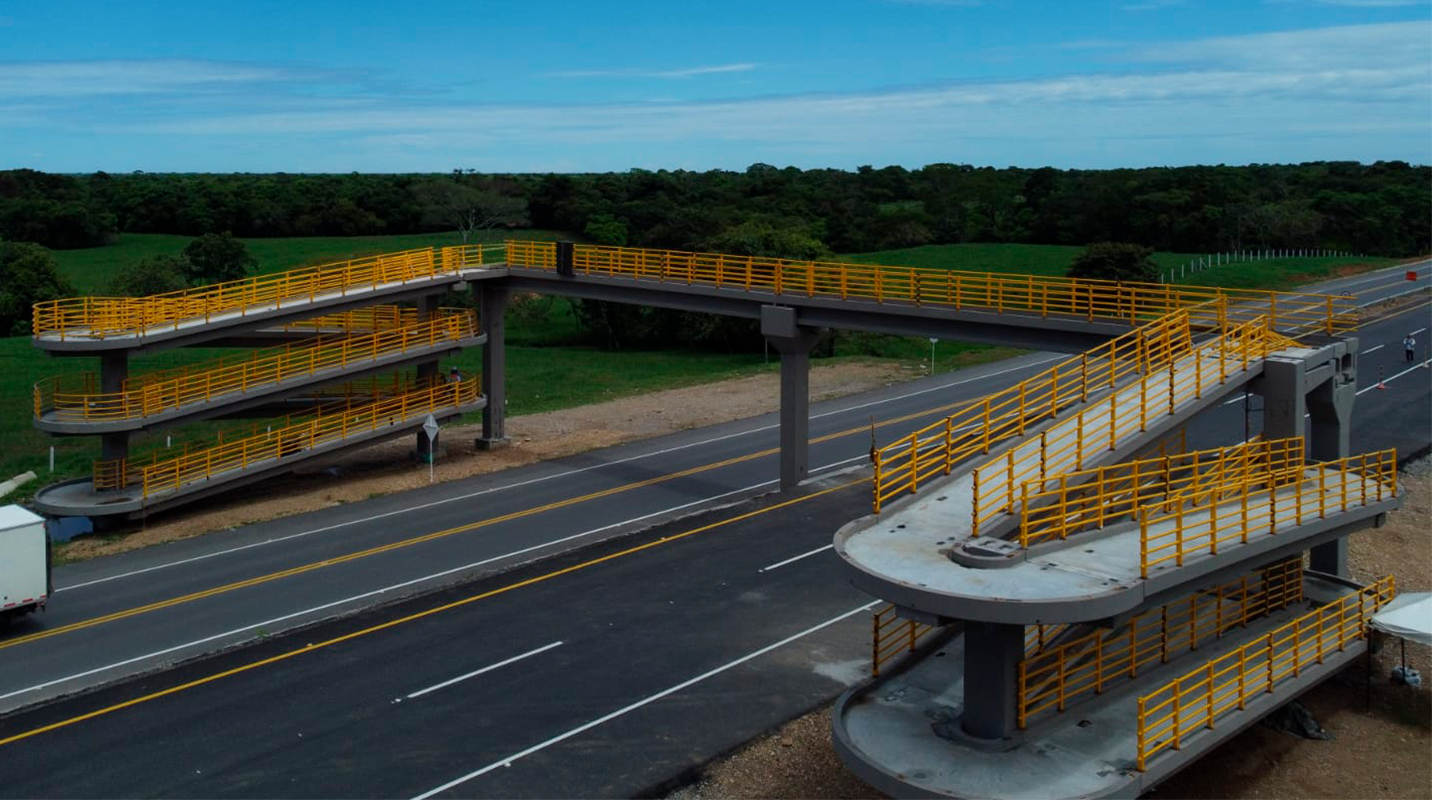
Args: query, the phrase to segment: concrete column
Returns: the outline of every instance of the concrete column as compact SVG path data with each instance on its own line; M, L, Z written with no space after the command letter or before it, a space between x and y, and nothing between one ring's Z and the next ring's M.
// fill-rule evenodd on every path
M482 376L482 389L487 399L487 404L483 412L482 435L476 442L478 449L491 449L505 445L508 441L505 432L505 313L509 292L506 288L483 286L480 290L480 325L487 338L483 353Z
M427 463L439 454L437 441L429 442L426 432L420 429L415 435L415 449L413 453L414 458L423 463ZM417 380L420 387L429 381L442 380L438 359L417 363ZM418 306L420 320L426 321L434 318L438 315L440 295L433 294L420 298Z
M100 365L100 390L104 393L116 393L121 391L128 374L128 351L123 351L102 353ZM101 452L100 459L106 461L125 459L129 453L129 432L124 432L101 434Z
M1259 389L1264 399L1264 423L1263 433L1266 439L1297 437L1306 439L1307 427L1306 422L1307 406L1305 397L1306 365L1303 360L1270 358L1266 361Z
M761 319L762 333L780 355L781 370L780 403L780 491L792 491L808 474L809 406L809 354L818 337L816 331L796 325L795 309L775 306L763 306Z
M982 740L1002 740L1012 738L1017 730L1018 665L1024 654L1024 628L1020 625L966 622L964 636L964 669L962 730L966 735Z
M1358 346L1357 339L1348 339L1348 355L1343 356L1340 368L1333 376L1307 395L1307 405L1310 416L1310 435L1309 456L1312 461L1332 461L1350 456L1350 437L1353 407L1356 396L1356 361ZM1310 549L1310 569L1343 577L1348 577L1348 539L1344 536Z

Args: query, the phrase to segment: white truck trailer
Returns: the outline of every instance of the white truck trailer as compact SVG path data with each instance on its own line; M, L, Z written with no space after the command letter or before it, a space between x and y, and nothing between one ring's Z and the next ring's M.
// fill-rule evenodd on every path
M43 518L17 505L0 506L0 625L6 624L24 615L44 607L51 590L51 571L49 542Z

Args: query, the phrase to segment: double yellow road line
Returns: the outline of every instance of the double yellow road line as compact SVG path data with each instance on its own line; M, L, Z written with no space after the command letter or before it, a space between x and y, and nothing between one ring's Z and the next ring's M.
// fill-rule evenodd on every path
M681 532L527 579L513 582L497 588L371 626L317 643L309 644L272 656L88 712L0 739L0 746L6 745L172 695L306 654L432 616L635 554L814 499L858 485L868 483L870 479L862 478Z
M779 447L755 452L513 512L310 563L111 613L0 642L1 650L141 615L335 566L511 521L714 470L779 453ZM877 428L901 423L932 414L948 412L975 401L959 401L876 423ZM868 425L825 435L811 440L812 445L870 431Z

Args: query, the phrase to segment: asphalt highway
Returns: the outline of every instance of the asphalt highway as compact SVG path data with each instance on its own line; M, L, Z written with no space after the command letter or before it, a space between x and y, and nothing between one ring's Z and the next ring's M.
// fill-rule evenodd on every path
M881 444L947 413L949 405L1016 382L1064 356L1035 355L907 384L813 408L811 462L822 476L793 498L751 498L775 483L774 415L356 504L60 569L50 612L0 639L0 701L13 708L247 641L255 644L0 719L0 757L8 778L0 794L16 796L417 796L436 791L447 795L574 796L641 794L858 681L868 656L870 599L841 582L827 546L836 527L869 510L868 473L838 471L864 465L874 416ZM1402 362L1401 337L1432 322L1426 301L1359 331L1361 360L1353 449L1424 449L1432 416L1429 370ZM1191 448L1243 439L1245 409L1240 394L1201 414L1190 429ZM1347 279L1363 301L1392 292L1384 275ZM387 602L385 606L279 636L283 630Z

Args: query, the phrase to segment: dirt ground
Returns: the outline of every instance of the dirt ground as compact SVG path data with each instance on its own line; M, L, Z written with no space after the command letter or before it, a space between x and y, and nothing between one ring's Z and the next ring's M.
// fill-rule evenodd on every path
M1302 701L1322 727L1336 737L1329 741L1306 740L1255 725L1147 795L1161 798L1432 798L1432 649L1410 644L1406 648L1408 664L1420 672L1424 684L1417 689L1389 683L1389 672L1400 663L1401 649L1395 640L1388 640L1374 660L1371 710L1365 709L1364 670L1356 666L1302 696ZM855 800L885 797L846 769L831 747L829 709L824 709L791 722L709 767L700 781L671 795L676 800L734 800L738 798L835 798ZM1399 592L1432 591L1432 461L1425 459L1408 465L1400 480L1405 491L1403 508L1390 515L1387 526L1354 534L1349 543L1352 574L1361 581L1394 574Z
M447 427L441 433L440 444L447 452L435 465L435 479L442 483L614 445L773 412L779 409L779 374L768 374L640 395L553 412L509 418L507 424L511 445L491 452L476 452L473 443L481 431L478 425ZM83 537L57 548L58 557L69 560L91 558L305 512L428 485L428 468L409 459L415 440L407 436L363 450L309 465L294 474L247 487L195 510L180 510L156 516L138 530L117 535ZM812 403L865 391L922 376L921 371L886 362L849 362L835 365L815 364L809 373Z

